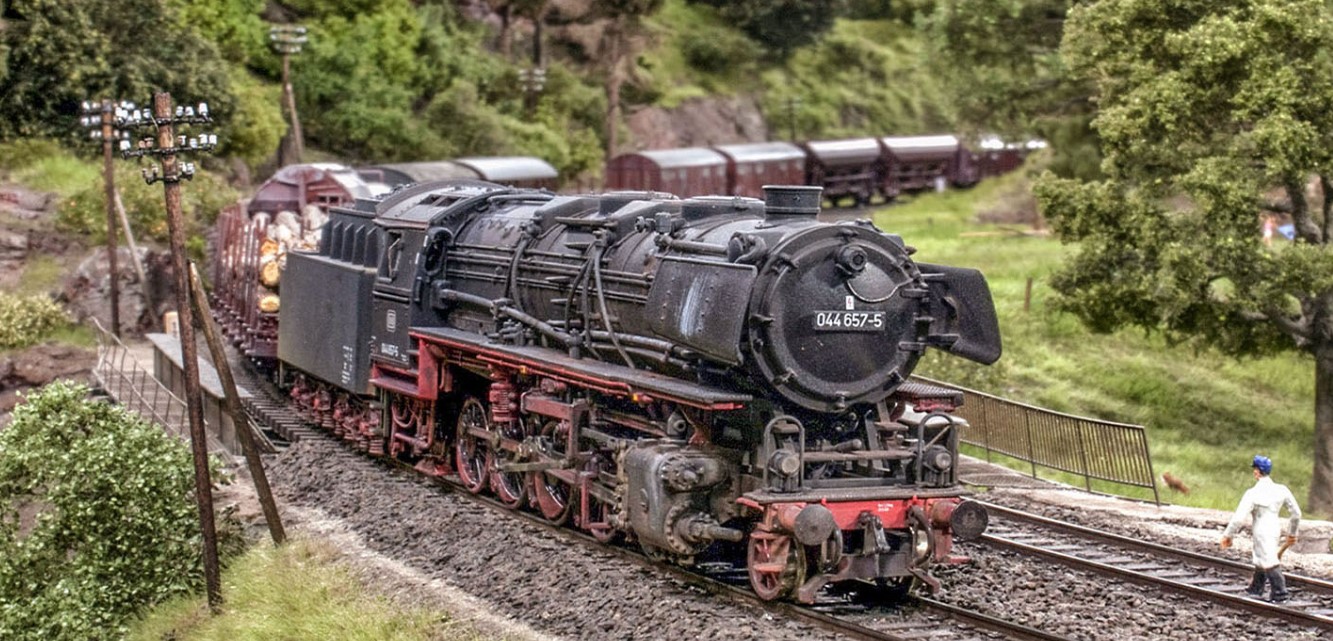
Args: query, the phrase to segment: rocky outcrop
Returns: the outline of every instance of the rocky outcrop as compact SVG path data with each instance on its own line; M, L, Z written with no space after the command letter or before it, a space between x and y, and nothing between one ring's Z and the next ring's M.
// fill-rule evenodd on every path
M9 413L19 401L21 392L38 388L59 379L89 382L91 370L97 360L94 350L62 344L50 343L32 347L0 357L0 413Z
M688 100L675 108L646 107L634 111L629 117L627 123L632 135L628 149L656 149L765 141L768 137L768 130L757 102L750 96L729 97L701 98Z
M141 282L131 262L131 254L129 248L119 247L117 253L117 265L119 293L119 313L122 333L136 334L156 328L163 312L173 308L173 283L169 257L166 253L139 249L148 283ZM65 281L61 297L71 315L80 323L94 317L106 328L110 329L110 273L106 249L100 246L87 254L74 271Z

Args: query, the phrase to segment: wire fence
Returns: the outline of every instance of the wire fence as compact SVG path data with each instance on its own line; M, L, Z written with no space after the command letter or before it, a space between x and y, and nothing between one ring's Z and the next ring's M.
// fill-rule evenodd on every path
M1029 405L923 377L912 377L929 384L958 390L964 394L964 405L955 413L969 422L962 432L962 442L985 450L988 463L996 453L1028 463L1033 477L1038 477L1038 468L1046 468L1082 477L1086 490L1093 491L1093 481L1151 489L1155 503L1160 504L1145 428L1140 425L1119 423L1071 415Z
M169 434L187 442L190 436L186 404L151 373L141 366L121 340L93 319L98 344L96 364L93 371L94 377L103 390L126 409L161 427ZM211 453L225 451L217 437L209 431L208 448Z

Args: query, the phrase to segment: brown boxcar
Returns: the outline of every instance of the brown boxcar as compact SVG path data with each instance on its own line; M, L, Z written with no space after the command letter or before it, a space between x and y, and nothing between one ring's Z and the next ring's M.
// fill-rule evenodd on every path
M766 142L759 143L715 146L711 148L722 154L727 160L727 172L728 194L757 198L764 197L763 185L794 185L805 184L805 152L796 145L785 142Z
M824 187L824 196L836 205L840 199L850 195L860 205L868 204L871 198L882 186L884 167L884 153L879 141L874 138L818 141L811 141L801 144L807 152L807 185ZM892 198L892 193L884 196Z
M726 158L719 152L704 148L683 148L681 149L651 150L622 154L610 160L607 165L606 186L608 190L658 191L676 194L684 197L708 195L729 195Z
M311 163L285 166L259 186L246 211L251 217L260 212L275 214L282 211L300 212L308 204L314 204L325 210L332 206L352 203L356 198L369 197L389 192L389 187L381 183L368 181L354 170L343 165L331 163Z
M955 135L931 135L927 136L885 137L880 139L884 146L886 160L885 193L893 193L919 191L929 189L941 190L949 186L967 186L977 183L978 177L972 153Z

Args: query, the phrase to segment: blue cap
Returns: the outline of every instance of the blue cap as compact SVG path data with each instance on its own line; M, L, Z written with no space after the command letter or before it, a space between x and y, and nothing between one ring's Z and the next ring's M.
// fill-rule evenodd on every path
M1268 457L1261 455L1255 455L1252 462L1252 467L1259 470L1261 474L1268 475L1271 473L1272 463Z

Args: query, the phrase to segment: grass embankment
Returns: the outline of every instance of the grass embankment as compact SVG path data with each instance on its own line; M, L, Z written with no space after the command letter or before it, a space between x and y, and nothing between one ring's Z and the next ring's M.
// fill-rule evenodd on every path
M341 641L411 641L434 640L468 641L484 639L484 635L437 612L403 609L380 597L368 596L348 568L337 561L337 554L329 544L300 539L277 549L267 545L250 550L224 571L222 590L226 601L222 614L210 617L204 596L176 599L158 607L131 627L130 641L233 641L289 639L337 639Z
M660 12L647 19L655 44L642 54L641 86L639 98L663 108L674 108L688 99L749 94L758 98L773 139L803 139L919 133L949 130L948 117L941 105L947 105L941 81L923 65L925 44L911 27L891 20L856 20L840 18L818 42L795 50L787 61L780 60L723 18L711 7L682 0L667 0Z
M1022 177L1015 175L970 190L928 195L906 204L877 211L875 220L882 228L899 234L918 249L918 261L980 268L989 279L999 316L1005 351L999 363L989 369L972 367L950 357L932 358L917 372L1009 398L1068 413L1146 425L1156 474L1167 471L1183 480L1193 490L1186 496L1161 487L1164 501L1230 510L1251 482L1249 458L1262 451L1275 460L1275 479L1290 486L1301 501L1307 495L1312 472L1313 406L1313 361L1297 354L1240 361L1189 346L1170 346L1160 337L1129 329L1108 335L1092 334L1073 317L1053 310L1048 280L1070 248L1049 237L1028 233L1025 226L976 224L976 212L993 204ZM1030 310L1023 310L1027 278L1034 280ZM1148 492L1116 492L1151 498Z

